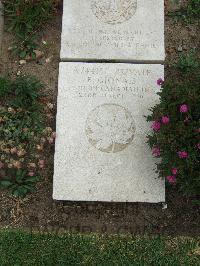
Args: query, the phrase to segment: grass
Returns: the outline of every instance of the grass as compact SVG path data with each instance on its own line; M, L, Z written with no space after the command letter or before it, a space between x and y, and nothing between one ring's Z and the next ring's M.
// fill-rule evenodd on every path
M4 266L11 265L20 266L27 265L31 266L44 265L97 265L168 265L199 265L199 238L185 238L181 237L177 238L163 237L135 237L134 239L116 236L110 236L110 237L94 235L65 234L63 235L43 234L14 231L0 231L0 265Z

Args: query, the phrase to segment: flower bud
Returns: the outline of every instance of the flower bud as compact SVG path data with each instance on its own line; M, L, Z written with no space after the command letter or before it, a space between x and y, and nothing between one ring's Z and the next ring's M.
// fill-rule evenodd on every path
M17 153L17 149L18 148L14 147L13 148L12 147L10 151L11 153L12 154L16 154Z
M42 151L43 149L43 145L36 145L37 150Z
M17 153L18 156L21 157L25 155L26 153L26 152L23 148L21 151L20 149Z
M21 166L21 162L17 161L14 161L13 166L18 169L20 169L22 165Z
M31 170L28 174L28 176L32 177L33 176L36 174L32 171Z

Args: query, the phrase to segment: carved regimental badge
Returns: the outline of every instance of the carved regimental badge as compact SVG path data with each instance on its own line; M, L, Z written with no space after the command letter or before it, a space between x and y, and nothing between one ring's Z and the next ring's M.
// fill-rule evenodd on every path
M91 7L94 14L98 19L105 23L110 24L120 24L132 18L132 16L136 13L137 5L137 0L91 0Z
M121 151L127 147L132 141L134 137L134 134L136 129L134 121L130 112L125 108L119 105L115 104L105 104L99 106L92 111L89 115L86 122L86 134L88 139L91 144L99 150L103 152L111 153L115 153Z

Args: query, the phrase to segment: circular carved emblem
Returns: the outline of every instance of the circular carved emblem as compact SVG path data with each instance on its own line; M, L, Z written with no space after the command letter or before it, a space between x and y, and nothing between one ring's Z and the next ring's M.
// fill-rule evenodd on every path
M86 134L88 139L91 144L99 150L103 152L111 153L115 153L121 151L127 147L132 141L134 137L135 129L136 131L135 123L130 112L125 108L119 105L115 104L105 104L99 106L92 111L89 115L86 122Z
M105 23L110 24L120 24L128 20L136 13L137 5L137 0L92 0L91 5L92 10L94 14L97 18Z

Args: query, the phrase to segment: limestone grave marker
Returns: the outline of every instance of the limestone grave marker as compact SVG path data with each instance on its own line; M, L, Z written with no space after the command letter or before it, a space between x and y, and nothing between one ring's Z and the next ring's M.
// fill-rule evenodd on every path
M164 77L164 66L152 64L149 65L139 64L138 65L117 63L117 64L65 62L60 64L57 119L57 135L55 151L54 186L53 198L57 200L86 201L145 202L165 202L165 183L155 173L156 161L152 156L151 151L146 143L146 135L151 129L144 116L148 114L148 109L154 105L159 99L157 93L160 88L156 83L156 79Z
M72 0L64 0L63 21L61 47L61 60L66 61L115 60L119 62L163 62L165 57L164 46L164 0Z

